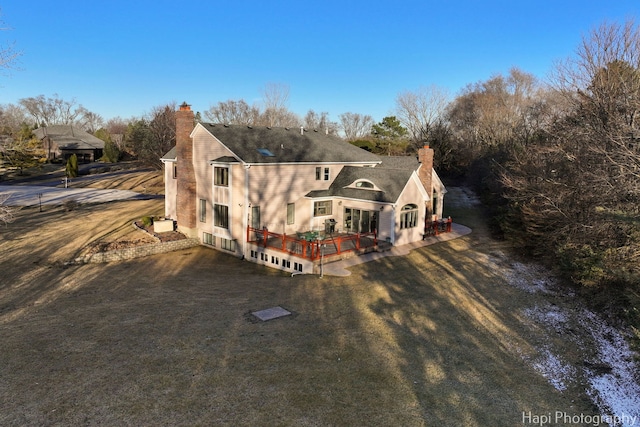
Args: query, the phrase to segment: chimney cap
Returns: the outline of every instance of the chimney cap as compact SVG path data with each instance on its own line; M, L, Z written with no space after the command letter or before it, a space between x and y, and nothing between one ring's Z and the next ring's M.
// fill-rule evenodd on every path
M184 102L179 106L180 111L190 111L190 105L185 102Z

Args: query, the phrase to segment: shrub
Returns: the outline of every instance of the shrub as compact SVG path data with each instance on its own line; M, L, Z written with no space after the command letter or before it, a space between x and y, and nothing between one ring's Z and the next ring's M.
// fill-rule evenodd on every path
M79 205L79 203L75 200L71 199L64 202L63 203L63 207L65 210L66 211L72 211L76 209Z
M74 153L68 158L66 166L66 175L67 177L74 178L78 176L78 162L77 155Z
M145 216L142 218L142 222L144 226L151 226L153 223L153 218L149 216Z
M111 163L115 163L119 161L121 155L120 151L117 146L117 145L110 141L105 142L102 160Z

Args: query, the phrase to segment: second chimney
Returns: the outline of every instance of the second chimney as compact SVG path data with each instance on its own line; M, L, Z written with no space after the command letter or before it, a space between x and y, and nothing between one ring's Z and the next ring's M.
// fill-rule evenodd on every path
M195 117L189 105L184 102L175 114L176 122L176 145L177 167L177 189L176 204L177 224L179 230L190 237L197 237L196 222L196 183L193 162L193 144L190 135L193 130Z
M418 160L421 165L418 173L420 180L428 194L430 199L428 206L428 210L427 214L428 216L432 215L433 210L432 201L433 195L432 180L433 160L435 151L426 145L418 150Z

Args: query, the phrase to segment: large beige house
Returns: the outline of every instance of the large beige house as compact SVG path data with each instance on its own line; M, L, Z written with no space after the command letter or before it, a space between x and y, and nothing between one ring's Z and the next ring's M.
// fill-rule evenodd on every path
M445 188L433 168L433 150L427 147L420 149L418 156L396 157L381 157L361 149L325 132L300 128L279 128L200 123L195 123L190 106L183 104L176 113L176 147L162 158L165 168L165 215L177 221L178 230L189 236L199 238L203 244L255 262L294 272L310 273L317 270L318 258L345 253L352 249L360 251L379 244L399 245L421 240L430 227L434 216L441 218Z

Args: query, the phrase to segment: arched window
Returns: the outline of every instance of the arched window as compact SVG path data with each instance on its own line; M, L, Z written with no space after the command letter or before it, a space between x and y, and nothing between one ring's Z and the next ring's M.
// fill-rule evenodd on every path
M358 188L366 188L370 189L374 188L374 186L371 182L367 181L359 181L355 183L355 187Z
M408 204L403 206L401 210L400 217L400 228L404 229L416 227L417 223L418 213L418 209L417 205L413 204Z

